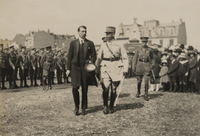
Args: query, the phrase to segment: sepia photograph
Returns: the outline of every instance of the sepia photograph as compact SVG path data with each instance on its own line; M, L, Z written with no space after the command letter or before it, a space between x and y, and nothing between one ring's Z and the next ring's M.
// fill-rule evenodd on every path
M200 0L195 0L0 0L0 136L200 136L200 46L199 42L200 30Z

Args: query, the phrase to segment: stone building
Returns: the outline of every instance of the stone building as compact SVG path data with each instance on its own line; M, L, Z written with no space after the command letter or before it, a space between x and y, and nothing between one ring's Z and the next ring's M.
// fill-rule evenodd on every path
M36 48L40 48L50 46L54 46L54 37L51 33L41 30L43 31L37 30L39 31L31 31L27 34L25 35L26 39L25 41L25 45L27 48L31 48L35 47Z
M25 44L26 37L22 34L16 34L16 35L13 40L12 40L15 45L22 45L24 46ZM17 47L18 46L16 46L16 47Z
M181 19L177 22L173 22L164 24L159 22L158 20L152 19L144 21L144 25L141 25L137 23L137 18L133 18L133 24L127 25L125 25L121 23L118 28L116 35L116 38L118 42L124 44L128 44L132 42L140 42L140 37L142 36L149 37L149 43L147 44L151 45L155 44L160 45L163 47L170 47L171 45L182 44L187 44L187 38L185 22L181 21L183 20Z
M0 44L3 44L3 48L5 48L10 47L10 46L12 42L12 40L4 39L6 40L0 39Z

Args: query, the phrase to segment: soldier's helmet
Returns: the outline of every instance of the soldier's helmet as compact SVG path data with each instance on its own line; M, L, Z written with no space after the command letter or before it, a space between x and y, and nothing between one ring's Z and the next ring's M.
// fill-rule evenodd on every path
M192 46L188 46L188 49L186 50L193 50L195 48Z

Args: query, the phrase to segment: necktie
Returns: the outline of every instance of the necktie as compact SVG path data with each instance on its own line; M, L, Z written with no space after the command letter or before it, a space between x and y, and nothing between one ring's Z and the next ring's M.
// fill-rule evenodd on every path
M80 64L83 65L84 63L84 43L81 39L80 50Z

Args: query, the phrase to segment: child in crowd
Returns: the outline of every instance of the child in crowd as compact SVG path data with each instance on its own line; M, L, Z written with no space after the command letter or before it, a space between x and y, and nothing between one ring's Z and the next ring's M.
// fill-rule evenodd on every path
M160 83L161 83L163 87L163 91L167 91L168 86L167 88L167 86L169 81L169 78L167 74L168 72L167 60L165 59L163 59L161 63L162 66L159 74L160 78Z

